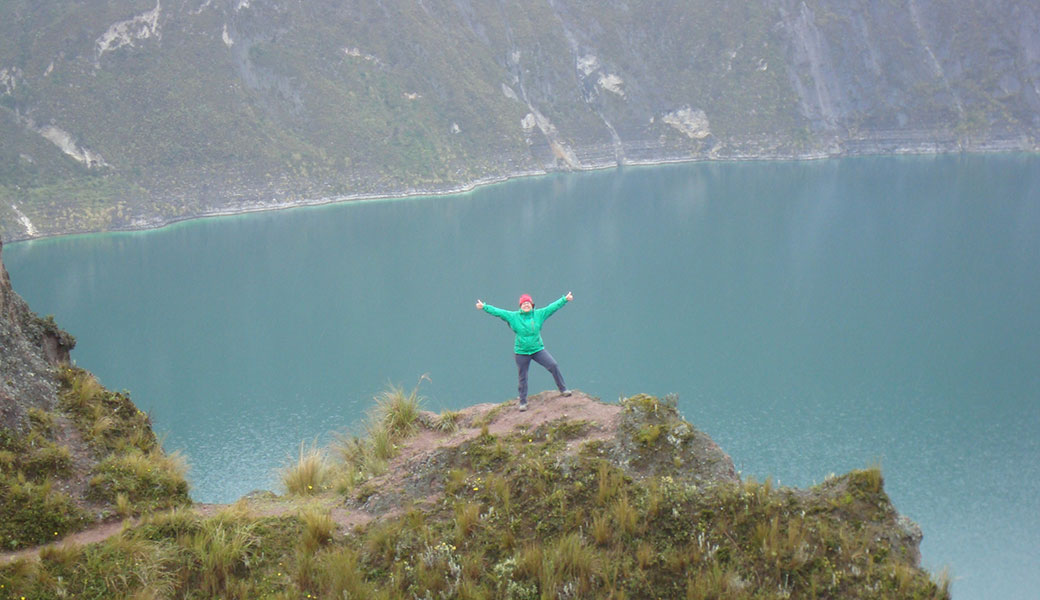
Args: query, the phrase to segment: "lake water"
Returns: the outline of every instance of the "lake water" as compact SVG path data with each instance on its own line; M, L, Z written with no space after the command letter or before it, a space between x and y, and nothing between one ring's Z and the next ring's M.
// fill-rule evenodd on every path
M546 322L544 337L570 386L611 401L623 395L677 393L684 416L719 442L746 476L773 477L785 485L807 486L838 473L880 462L896 508L922 525L924 566L934 571L950 566L955 599L1036 598L1040 587L1040 156L1002 155L848 159L810 162L700 163L530 178L454 196L347 204L188 222L153 232L70 237L7 245L3 251L15 288L38 314L51 314L79 340L72 357L113 389L128 389L138 405L150 412L167 448L185 451L192 466L193 498L205 502L229 502L258 487L278 489L274 472L306 441L324 442L361 419L373 396L392 382L410 388L426 373L421 389L433 411L507 399L516 394L511 334L503 323L474 309L476 298L510 309L523 291L543 305L572 290L576 299ZM553 387L550 376L535 364L531 374L532 393Z

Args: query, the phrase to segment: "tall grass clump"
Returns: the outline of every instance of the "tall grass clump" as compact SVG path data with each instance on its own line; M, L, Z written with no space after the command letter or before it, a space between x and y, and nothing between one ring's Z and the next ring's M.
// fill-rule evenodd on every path
M341 493L349 493L366 480L384 473L389 460L397 455L399 442L419 429L421 408L424 400L418 393L422 381L430 379L424 374L416 386L409 392L393 384L374 398L376 404L368 413L364 426L365 436L361 437L347 434L337 434L332 446L333 451L342 462L335 469L335 489Z
M62 400L66 406L75 410L85 410L95 403L105 390L95 377L85 371L74 369L67 369L62 372L62 381L66 386L67 393L63 395Z
M326 491L330 486L333 474L325 452L314 445L306 446L301 442L297 461L281 470L280 477L282 484L290 495L307 496L316 494Z
M571 533L564 536L557 541L552 558L552 564L562 579L586 583L598 571L598 562L596 552L586 545L580 534L576 533ZM585 590L585 584L581 588Z
M95 450L103 452L126 452L133 448L145 451L152 450L160 445L153 432L148 415L136 407L126 393L116 393L105 389L92 374L81 369L71 367L61 370L59 379L61 384L59 396L59 406L73 421L76 427Z
M330 598L370 598L374 596L374 588L365 578L360 554L356 549L345 547L322 555L319 561L318 574L315 582L323 594L319 597Z
M612 511L615 523L619 532L626 536L630 536L636 533L639 517L639 513L636 507L632 505L626 495L622 495L612 506Z
M470 536L480 522L481 506L479 503L471 502L465 502L458 504L455 508L455 531L457 543L461 544L465 542L466 538Z
M428 376L424 374L416 385L410 392L406 392L402 387L392 384L376 397L376 404L371 420L374 426L384 428L392 439L404 438L414 433L417 428L422 405L425 399L418 394L419 387L423 380L429 380Z
M875 461L863 470L853 471L853 475L858 475L861 481L864 485L864 491L874 494L879 493L883 490L883 478L881 465L880 461Z
M300 517L304 525L303 534L301 540L301 545L304 552L313 553L331 542L337 527L329 510L320 510L316 508L309 508L302 511Z
M231 579L238 574L246 574L254 552L261 541L254 532L254 524L243 524L233 525L217 519L205 523L203 528L191 537L189 547L194 555L198 565L199 587L211 597L216 597L224 590Z
M90 515L75 504L69 496L56 489L52 481L48 480L38 483L26 479L21 472L14 476L0 475L0 515L0 547L9 550L52 541L89 523Z
M598 503L604 506L618 494L621 488L622 480L622 475L612 468L607 461L601 461L597 468L597 493L596 498Z

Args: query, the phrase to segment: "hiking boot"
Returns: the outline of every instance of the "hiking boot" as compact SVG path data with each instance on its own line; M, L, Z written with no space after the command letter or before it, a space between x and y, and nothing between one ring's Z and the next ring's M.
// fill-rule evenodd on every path
M523 401L519 403L519 405L518 410L522 412L526 411L528 407L527 401Z
M567 389L564 390L560 392L561 396L568 397L572 395L572 394L571 390Z

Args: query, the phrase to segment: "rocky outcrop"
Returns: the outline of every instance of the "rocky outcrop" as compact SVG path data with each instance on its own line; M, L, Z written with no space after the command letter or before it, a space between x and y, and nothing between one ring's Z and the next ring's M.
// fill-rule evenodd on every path
M71 336L57 327L52 319L41 319L33 313L22 299L12 290L10 280L2 261L2 242L0 242L0 350L0 426L10 429L20 429L24 426L28 408L34 406L49 410L55 406L57 394L56 366L68 363L69 353L76 341Z
M530 397L530 411L518 412L514 403L474 405L459 412L457 429L445 431L438 428L436 415L425 412L419 433L400 442L400 451L390 464L386 473L369 481L351 505L376 516L396 510L410 503L432 501L443 493L449 471L467 458L502 451L488 448L490 439L499 437L521 445L548 440L564 442L554 462L568 470L581 454L603 458L635 480L665 476L693 485L737 484L739 480L732 459L706 434L696 429L679 415L674 397L661 399L643 394L622 400L620 404L608 404L575 390L573 396L564 397L554 392L543 392Z
M552 390L529 397L529 410L518 411L515 402L473 405L451 414L452 427L445 427L446 416L420 412L415 430L394 442L396 452L379 475L352 482L343 507L358 524L390 519L415 508L434 514L450 503L452 497L492 493L502 495L503 480L552 481L543 494L573 485L602 497L610 492L612 472L633 487L677 491L700 507L696 511L717 525L724 520L714 513L734 499L745 517L763 506L783 507L784 518L821 518L825 529L848 526L865 531L882 552L891 554L915 568L920 568L921 527L898 513L885 492L880 469L857 470L840 476L829 476L822 484L806 489L782 487L740 478L730 457L709 436L684 420L677 410L677 398L638 394L611 405L577 391L567 398ZM344 457L354 452L358 439L339 449ZM544 496L516 497L515 503L539 502ZM347 468L353 474L357 464Z

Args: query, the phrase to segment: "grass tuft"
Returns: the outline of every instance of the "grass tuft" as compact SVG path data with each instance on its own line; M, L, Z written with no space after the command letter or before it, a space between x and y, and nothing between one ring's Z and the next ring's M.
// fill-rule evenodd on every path
M456 506L455 511L455 534L457 543L461 545L466 539L476 528L480 521L481 507L480 503L470 502L463 502Z
M630 503L627 495L622 495L619 499L612 504L612 512L616 526L621 534L627 536L633 536L636 532L639 516L637 509Z
M385 429L391 438L398 439L409 436L417 430L419 417L424 398L418 395L419 387L424 380L429 380L428 375L422 375L417 384L410 392L406 392L402 387L392 384L377 396L375 411L371 420L377 426Z
M199 562L200 588L211 597L216 597L227 585L233 576L244 572L251 560L253 553L260 541L254 532L254 524L230 525L221 522L218 518L206 523L202 530L191 536L189 547Z
M325 452L314 445L306 446L302 442L299 451L299 457L297 461L281 470L280 475L282 484L290 495L305 496L313 495L326 491L331 485L333 473L328 462Z
M610 543L613 538L612 528L612 524L609 517L605 514L598 514L593 519L591 529L593 538L598 545L605 546Z
M458 428L462 413L459 411L446 410L439 415L435 423L435 428L442 433L454 433Z

